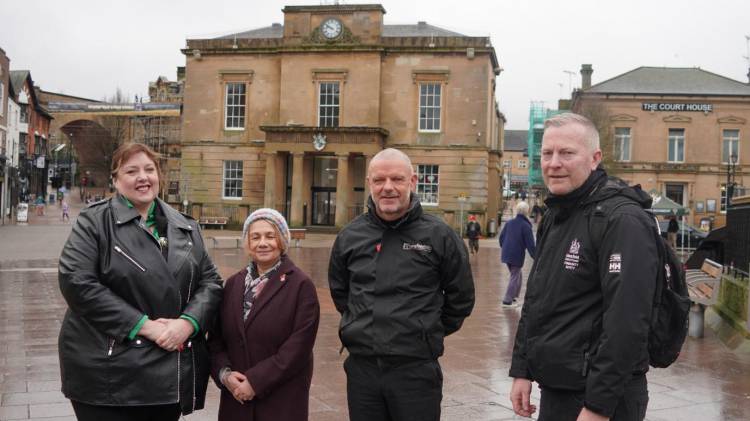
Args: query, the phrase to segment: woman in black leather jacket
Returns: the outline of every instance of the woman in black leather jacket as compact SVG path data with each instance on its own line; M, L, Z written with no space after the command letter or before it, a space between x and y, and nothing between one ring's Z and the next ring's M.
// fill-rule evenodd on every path
M59 265L59 285L68 306L59 337L59 351L63 393L70 398L78 420L177 420L179 416L203 407L209 368L204 332L211 326L222 296L219 274L207 254L196 222L173 209L158 198L160 171L158 155L145 145L133 143L121 146L114 154L111 175L118 193L111 198L94 204L82 211L61 254Z

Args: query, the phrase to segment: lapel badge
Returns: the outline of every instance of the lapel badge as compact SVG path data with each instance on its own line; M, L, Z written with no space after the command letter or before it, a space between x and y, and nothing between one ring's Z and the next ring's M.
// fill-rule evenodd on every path
M285 282L286 278L286 274L282 274L280 278L280 282Z
M158 240L158 242L161 248L166 248L168 245L168 241L166 237L160 237Z

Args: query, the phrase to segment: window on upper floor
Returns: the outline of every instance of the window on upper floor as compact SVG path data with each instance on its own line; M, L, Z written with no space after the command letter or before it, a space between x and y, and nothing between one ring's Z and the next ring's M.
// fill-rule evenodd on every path
M4 97L4 84L1 80L0 83L0 116L2 116L5 114Z
M735 164L739 162L739 130L734 129L723 130L722 137L722 164L730 164L730 158L732 163Z
M230 130L245 130L246 101L246 84L242 82L226 82L225 99L225 129Z
M667 162L676 163L684 162L685 158L685 129L669 129L668 136L668 157Z
M419 83L419 132L440 132L441 128L441 109L442 87L441 83Z
M438 205L439 181L439 165L417 165L417 194L422 204L431 205Z
M505 168L512 168L512 160L510 159L505 159L507 160L503 160L503 164L502 167Z
M522 169L526 169L528 166L528 161L524 159L525 160L518 160L517 167L517 168Z
M28 123L28 104L20 104L20 123Z
M243 177L243 161L237 160L228 160L223 162L223 199L242 199Z
M336 81L332 82L323 82L319 83L318 107L319 113L318 125L321 127L339 127L340 103L340 82Z
M617 161L630 161L631 157L630 155L631 147L631 128L626 128L619 127L615 128L614 151L614 159Z

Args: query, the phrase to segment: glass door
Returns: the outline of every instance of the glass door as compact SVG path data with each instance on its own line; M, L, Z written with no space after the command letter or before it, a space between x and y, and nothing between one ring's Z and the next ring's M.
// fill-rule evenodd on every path
M319 225L330 226L334 225L335 221L336 192L334 188L313 188L312 195L312 225Z

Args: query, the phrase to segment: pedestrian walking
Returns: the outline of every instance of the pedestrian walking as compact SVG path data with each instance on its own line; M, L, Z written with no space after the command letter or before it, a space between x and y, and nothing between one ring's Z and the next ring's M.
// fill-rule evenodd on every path
M530 275L517 331L510 372L513 381L510 397L515 414L528 418L537 408L529 403L533 380L541 386L539 421L626 420L644 420L648 399L646 376L649 361L647 345L659 256L656 246L653 224L641 207L650 208L651 198L641 190L629 187L619 179L610 176L600 167L601 155L598 132L591 120L577 114L562 113L545 121L541 153L542 176L550 194L546 201L549 208L538 232L536 256ZM589 219L594 211L603 212L603 237L591 239ZM608 208L615 202L623 206Z
M667 230L667 234L668 242L674 251L677 247L676 241L677 239L677 234L680 228L675 216L670 216L668 225Z
M44 195L38 194L35 200L36 214L38 216L42 216L44 215L45 205L45 200L43 196Z
M62 204L62 215L61 217L63 222L65 222L67 218L68 223L70 219L69 216L69 205L67 201L63 201Z
M540 207L538 203L535 203L532 208L531 213L531 219L533 220L534 224L539 224L544 212L542 208Z
M501 250L501 261L507 265L510 273L510 280L504 297L501 303L502 307L509 308L517 306L516 302L519 295L522 284L522 268L524 264L526 250L533 259L536 252L531 223L527 217L529 210L529 203L521 201L515 207L516 214L515 218L507 222L503 227L500 234L499 239Z
M320 312L316 289L310 277L296 266L287 254L290 242L290 234L286 220L280 213L272 209L262 208L253 212L244 223L242 239L244 249L250 260L248 266L229 278L225 284L223 300L217 329L211 332L209 346L212 357L212 376L221 390L218 421L252 420L257 421L306 421L308 417L309 393L313 371L313 347L317 334Z
M59 259L59 285L68 308L63 321L58 343L63 394L71 401L77 419L83 421L122 420L175 420L204 406L209 369L205 330L212 326L222 295L219 276L206 251L197 223L189 217L181 214L158 198L160 175L159 156L146 145L128 142L113 153L111 174L118 192L114 197L86 208L79 215Z
M469 249L471 254L475 254L478 253L479 245L479 239L481 235L481 228L480 224L476 220L476 215L469 215L469 221L466 227L466 232L469 242Z
M332 250L329 267L329 286L335 307L341 314L339 337L350 353L343 365L347 376L347 396L350 421L394 420L435 421L440 419L443 379L438 359L443 353L444 337L457 331L474 306L474 285L466 246L456 233L440 219L423 211L415 191L417 178L408 156L399 150L388 148L376 154L369 164L367 180L371 195L368 199L369 212L357 217L338 234Z

